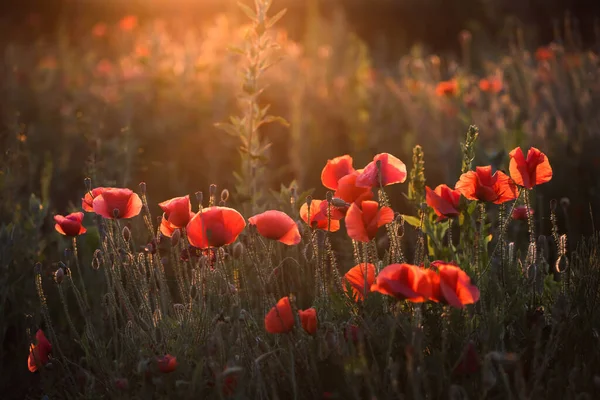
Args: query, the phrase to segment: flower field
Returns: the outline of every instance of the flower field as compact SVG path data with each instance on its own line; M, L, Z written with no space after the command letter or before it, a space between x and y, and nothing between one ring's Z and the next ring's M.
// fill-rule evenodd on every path
M271 7L271 0L239 5L243 19L227 14L195 27L124 15L116 23L99 21L77 39L61 30L27 45L15 40L6 46L2 64L0 204L0 331L3 398L52 399L594 399L600 397L600 234L600 59L597 49L584 47L568 23L552 43L529 47L518 30L511 34L508 47L478 53L477 38L465 29L459 36L461 55L440 57L417 46L400 59L382 66L340 13L328 23L316 13L304 41L292 39L280 25L290 14Z

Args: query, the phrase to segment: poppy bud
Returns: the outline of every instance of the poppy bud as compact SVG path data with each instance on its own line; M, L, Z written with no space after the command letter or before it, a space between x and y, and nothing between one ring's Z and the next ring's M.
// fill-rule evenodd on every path
M42 264L38 262L34 265L34 273L37 274L41 274L42 270Z
M215 184L210 184L209 189L209 196L211 197L215 196L217 188L217 185Z
M84 184L86 188L86 191L89 192L92 190L91 182L91 178L87 177L84 180Z
M54 278L57 284L61 284L64 278L65 274L63 268L59 268L55 271L54 276Z
M508 245L508 258L511 263L514 259L515 244L514 242L510 242Z
M339 208L343 208L348 207L351 205L342 199L335 197L333 197L330 202L332 206Z
M232 251L234 259L239 259L243 256L244 252L244 245L240 242L236 242L233 246Z
M220 196L221 200L221 201L226 202L229 198L229 191L227 189L223 189Z
M71 257L72 253L72 249L70 248L65 248L64 252L64 256L67 260L68 259Z
M128 380L127 378L116 378L114 382L116 388L123 391L127 391L129 387Z
M139 186L141 194L144 195L146 194L147 186L145 182L140 182Z
M311 197L310 195L306 197L305 202L306 203L309 210L310 210L311 205L312 201L312 195Z
M333 195L331 191L328 191L326 194L326 199L329 204L331 204L333 197Z
M129 241L131 237L131 233L130 229L126 226L125 226L122 231L122 235L125 242L129 242Z
M561 255L558 259L555 264L555 271L559 273L563 273L567 271L569 267L569 263L568 259L565 255Z
M179 242L181 237L181 233L180 229L175 229L171 237L171 244L174 248L175 247L177 246Z
M115 219L119 218L120 211L118 210L120 209L115 208L114 210L113 208L113 213L112 213L114 218L117 218Z
M566 210L570 205L570 199L566 197L562 197L564 198L561 198L560 203L561 207Z
M203 192L201 191L197 191L195 194L195 196L200 206L202 206L203 200Z
M462 44L466 44L470 42L472 38L472 35L470 31L466 30L462 30L459 34L459 39Z

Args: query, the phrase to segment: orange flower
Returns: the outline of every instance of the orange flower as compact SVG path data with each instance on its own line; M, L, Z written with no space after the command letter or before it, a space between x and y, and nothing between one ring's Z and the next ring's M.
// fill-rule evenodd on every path
M85 194L84 198L82 198L82 209L87 212L93 212L93 200L102 193L105 189L104 187L97 187L92 190L91 193L89 192Z
M510 159L509 169L511 177L517 185L530 189L537 185L549 182L552 178L553 172L546 155L536 148L532 147L528 151L526 160L520 147L517 147L509 153Z
M357 179L361 171L355 171L355 172L347 175L339 179L337 188L333 196L341 199L350 204L355 202L360 204L364 200L371 200L373 197L373 193L370 187L358 187L356 184Z
M433 190L426 186L426 202L434 211L438 217L437 221L442 221L448 218L452 218L457 217L460 213L459 209L460 195L460 191L451 189L448 185L443 184L438 186Z
M169 354L167 354L161 357L157 357L157 363L159 371L163 373L169 373L175 371L178 365L176 357L173 356Z
M452 263L446 263L442 261L433 261L430 266L437 269L439 273L437 273L433 270L427 270L432 286L432 291L430 300L449 305L456 308L462 308L468 304L473 304L479 300L480 294L479 289L471 283L470 277L461 269L456 265Z
M379 208L378 202L368 200L362 202L360 208L355 202L350 206L345 219L347 232L348 236L354 240L362 242L368 242L376 237L378 228L393 221L394 217L394 213L390 207L383 207Z
M363 263L355 266L348 271L344 276L344 281L350 284L351 288L351 292L347 292L346 286L343 287L347 295L355 301L362 301L367 293L369 293L371 287L375 281L375 265L368 263Z
M458 91L458 85L457 80L453 79L451 80L439 82L436 88L436 94L441 97L442 96L448 96L448 97L456 95Z
M402 183L406 180L407 174L405 164L399 159L388 153L380 153L375 156L372 162L367 165L360 173L356 180L356 186L361 187L379 187L380 185L385 186L397 183ZM378 173L377 162L380 162L381 166L381 183L378 179Z
M348 155L344 155L328 160L326 165L323 169L321 175L321 180L323 185L328 188L334 190L338 189L338 181L346 175L351 174L355 171L352 165L353 161L352 157Z
M326 230L332 232L339 230L340 226L339 220L341 216L332 214L328 219L326 212L328 202L325 200L316 200L312 199L310 209L306 203L303 204L300 210L300 216L304 222L308 224L312 228ZM309 221L309 210L310 211L310 222ZM321 203L325 203L323 208ZM327 226L329 222L331 226ZM325 210L325 213L322 211Z
M552 49L548 46L544 46L546 47L540 47L536 50L535 54L535 58L539 61L546 61L550 60L554 58L554 53Z
M93 209L96 214L108 219L126 219L134 217L140 213L142 206L142 202L139 196L130 189L122 188L104 188L101 194L95 197L93 201Z
M484 92L497 93L501 91L503 86L501 80L497 78L491 78L489 79L481 79L479 83L479 87L482 92Z
M159 203L159 207L163 210L164 214L163 220L167 220L169 224L176 228L182 228L186 226L194 215L191 210L191 205L189 195L185 195L187 196L173 198L169 200Z
M84 215L81 211L76 213L72 213L66 216L59 215L55 215L54 219L56 223L55 226L56 231L63 235L68 236L74 237L86 233L86 228L82 226L82 223Z
M211 247L219 247L233 243L246 226L246 222L240 213L234 209L226 207L214 206L203 209L194 216L187 225L187 231L188 239L191 245L197 248L204 249Z
M283 212L275 210L269 210L249 218L250 224L255 225L259 234L269 239L276 240L288 245L296 245L302 240L297 225L293 219Z
M431 283L425 270L424 269L414 265L404 263L402 264L391 264L382 269L377 277L375 284L371 285L371 290L395 297L401 300L407 300L413 302L423 302L431 296L432 290Z
M476 200L498 204L513 200L517 197L517 188L514 182L505 174L501 171L498 171L492 175L492 166L486 166L484 167L476 167L476 171L469 171L461 176L455 187L463 196L470 200Z
M92 31L93 36L98 37L102 37L106 35L107 29L107 25L104 23L100 22L96 24L93 26Z
M289 332L293 329L295 322L289 298L287 296L280 299L276 305L268 313L265 317L265 327L268 333L285 333Z
M41 366L46 365L49 361L49 356L52 350L52 346L45 336L44 332L40 328L36 333L36 344L31 344L30 349L28 360L28 368L30 372L36 372Z
M315 308L310 308L305 310L297 310L300 318L301 324L303 328L308 334L313 335L317 332L317 316Z
M527 220L527 207L523 205L522 206L518 206L514 208L512 214L512 218L515 220ZM532 215L534 214L534 210L530 208L530 214Z
M126 31L130 31L134 29L138 24L138 20L137 16L131 15L122 18L119 22L119 26L121 30Z

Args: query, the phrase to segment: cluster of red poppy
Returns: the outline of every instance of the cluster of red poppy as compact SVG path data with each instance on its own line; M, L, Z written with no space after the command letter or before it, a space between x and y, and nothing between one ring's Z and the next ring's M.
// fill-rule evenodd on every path
M537 185L549 182L552 177L552 169L545 154L536 148L531 147L525 157L520 148L516 148L509 153L510 159L509 169L510 177L501 171L492 172L492 166L476 167L476 171L470 171L463 173L453 189L444 184L438 186L433 190L426 186L426 202L435 212L438 216L438 221L456 217L460 214L459 207L461 193L466 199L500 204L517 199L518 194L517 185L529 190ZM513 212L513 218L522 220L527 211L527 208L516 208Z

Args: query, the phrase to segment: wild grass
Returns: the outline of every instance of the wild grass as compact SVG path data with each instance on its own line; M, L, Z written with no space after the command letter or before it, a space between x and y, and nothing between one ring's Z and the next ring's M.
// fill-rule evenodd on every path
M4 121L9 121L1 137L8 150L1 169L0 237L2 365L7 386L12 377L28 384L7 394L16 398L224 398L275 399L596 398L600 393L600 310L600 238L594 228L598 181L599 74L598 55L568 40L531 52L515 34L508 53L473 70L469 33L463 34L463 60L453 62L415 50L392 67L375 69L366 46L352 34L341 16L328 26L316 15L314 33L301 44L291 40L274 25L283 14L269 15L269 0L257 0L254 8L243 7L249 22L244 24L221 17L212 25L178 33L160 23L141 25L132 16L117 27L99 25L75 47L59 31L55 39L29 48L15 43L5 53ZM372 240L362 244L348 237L344 222L338 233L317 229L301 217L300 208L320 198L335 203L333 192L322 189L319 177L327 159L350 153L358 169L382 151L411 162L406 184L373 187L378 206L396 209L393 220ZM460 175L484 164L508 171L508 152L517 146L541 148L553 164L553 181L532 191L520 189L516 200L498 206L461 198L460 216L441 223L426 202L425 185L456 182ZM482 293L478 302L459 309L433 302L415 303L372 292L359 302L349 296L344 274L355 265L368 262L380 273L388 264L406 263L428 267L435 259L458 263ZM191 246L185 227L169 238L160 232L159 201L200 189L192 198L193 213L218 205L237 209L246 219L265 210L282 210L297 222L302 241L291 247L264 237L250 224L233 244L202 251ZM141 214L132 219L111 219L88 213L85 235L66 240L53 231L50 216L66 209L79 211L79 200L97 186L133 187L142 177L147 183L140 184ZM265 330L265 315L284 296L291 298L292 311L316 308L318 328L311 336L296 316L292 331L276 335ZM36 331L42 328L52 346L51 358L34 374L26 370L25 361ZM175 370L166 373L162 356L176 356ZM512 211L523 205L536 211L514 220ZM326 222L331 224L333 208L327 207Z

